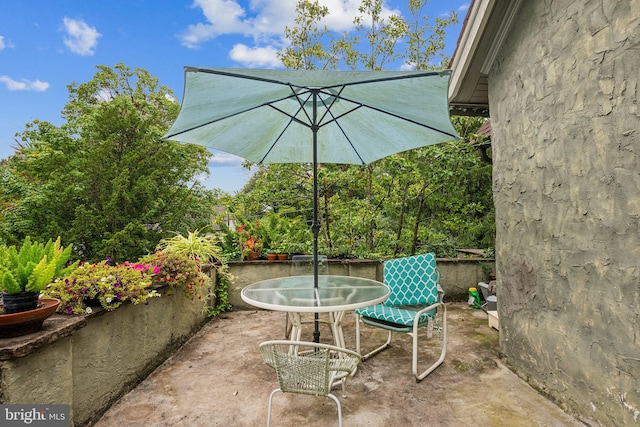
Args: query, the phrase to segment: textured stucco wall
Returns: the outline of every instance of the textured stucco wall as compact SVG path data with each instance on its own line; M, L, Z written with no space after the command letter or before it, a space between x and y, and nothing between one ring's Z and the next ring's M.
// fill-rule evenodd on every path
M203 302L193 301L178 290L175 295L149 299L148 305L124 304L113 312L100 311L86 317L86 321L69 335L58 339L34 335L33 342L26 344L31 349L18 357L5 356L0 362L0 403L36 403L40 404L57 403L70 405L73 426L86 426L97 420L111 404L135 386L165 360L182 344L194 334L208 319ZM208 273L215 278L215 269ZM44 331L38 334L48 334Z
M514 370L565 408L578 413L586 421L603 425L637 425L640 421L640 233L640 113L638 105L640 66L640 1L579 0L573 1L525 0L489 74L489 96L493 131L494 185L497 230L496 252L502 348Z
M487 281L486 271L495 271L494 259L458 258L438 258L437 265L441 275L441 285L445 293L445 301L466 301L469 287L477 286L478 282ZM242 301L240 293L242 289L249 284L262 280L291 275L291 262L265 261L254 261L250 262L233 262L229 264L229 271L236 278L229 289L229 300L235 308L250 309L254 308ZM382 261L374 260L329 260L329 269L328 274L362 277L379 281L383 281L383 266Z

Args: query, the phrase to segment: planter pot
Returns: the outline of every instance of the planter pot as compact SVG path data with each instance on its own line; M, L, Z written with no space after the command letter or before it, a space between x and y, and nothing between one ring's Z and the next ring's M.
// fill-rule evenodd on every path
M43 323L47 318L54 314L61 300L53 298L41 298L36 309L10 314L0 314L0 338L11 338L36 332L42 329Z
M101 302L99 298L97 297L92 298L88 297L84 297L83 300L84 304L88 307L101 307Z
M38 304L39 292L27 292L23 291L18 293L7 293L3 292L2 295L4 310L4 314L11 314L37 309Z
M272 253L268 253L270 254L267 254L267 260L273 261L274 260L278 259L277 254Z
M261 251L254 251L249 253L248 253L246 257L246 260L251 261L257 260L260 256L261 255Z
M277 255L278 259L283 261L288 259L288 254L284 253L286 254L279 254Z

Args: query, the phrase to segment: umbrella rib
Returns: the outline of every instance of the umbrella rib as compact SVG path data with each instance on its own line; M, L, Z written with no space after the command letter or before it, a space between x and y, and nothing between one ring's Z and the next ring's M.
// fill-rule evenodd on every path
M329 93L330 96L334 96L332 101L328 106L325 101L325 100L321 98L321 103L325 106L326 110L325 112L319 121L319 123L322 122L327 115L330 115L332 119L321 125L317 127L321 127L329 123L334 122L341 132L353 151L360 160L361 164L366 164L366 163L356 148L338 120L339 118L352 112L360 108L362 105L357 102L355 107L337 117L335 117L331 109L333 105L338 99L338 98L344 89L343 85L336 95Z
M395 113L390 112L383 109L358 102L348 98L343 97L340 99L359 105L356 107L335 117L331 115L332 119L320 125L321 127L334 121L336 121L342 117L362 107L370 109L413 124L420 126L457 139L457 136L448 132L443 131L439 129L424 123L411 119L402 116Z
M270 104L274 103L279 102L289 99L296 96L295 93L294 95L290 95L277 99L262 103L246 109L239 111L208 121L199 124L172 134L168 134L163 137L163 139L169 139L176 136L198 129L223 120L261 108L265 106L269 106L285 114L291 116Z
M300 88L308 88L305 86L299 85L274 79L270 79L242 74L224 71L217 69L212 69L193 67L185 67L185 71L200 72L211 74L215 74L230 77L240 78L244 79L276 84L279 85L294 86Z

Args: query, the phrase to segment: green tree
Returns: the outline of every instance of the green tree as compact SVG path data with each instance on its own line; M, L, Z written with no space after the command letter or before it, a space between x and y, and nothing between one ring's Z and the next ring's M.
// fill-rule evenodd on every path
M390 156L366 166L321 165L319 171L320 215L321 228L320 249L323 253L334 256L401 256L434 250L440 256L454 255L457 247L492 247L495 232L491 186L491 165L481 161L470 142L482 123L482 119L460 118L452 120L463 140L424 148ZM457 21L457 14L436 18L433 24L423 12L427 0L409 0L410 17L383 16L383 0L362 0L354 32L337 35L318 27L330 11L307 0L299 0L297 25L288 29L289 46L280 53L286 67L308 69L341 68L376 70L399 68L420 70L439 69L449 59L442 53L446 27ZM305 212L310 220L312 201L310 165L264 165L234 202L232 209L257 221L267 209L287 209L297 212Z
M212 195L194 180L194 176L207 172L208 152L202 147L160 140L176 115L179 106L169 88L158 85L158 80L142 69L133 70L120 63L113 68L99 65L92 80L82 84L73 83L68 86L69 100L62 113L67 122L59 127L37 120L26 125L26 129L20 136L20 147L14 156L10 157L1 175L3 182L9 184L8 191L0 195L4 225L0 230L6 242L19 241L26 235L42 240L59 234L65 243L73 243L76 256L93 262L108 257L118 261L137 258L153 250L158 242L171 231L183 232L208 225Z
M328 31L326 26L320 27L318 26L322 19L329 14L329 9L325 6L321 6L318 1L298 0L296 7L296 11L295 26L285 27L284 34L285 38L290 44L278 52L278 57L282 62L285 67L292 69L302 69L309 70L318 68L323 69L334 66L331 56L325 49L321 41Z

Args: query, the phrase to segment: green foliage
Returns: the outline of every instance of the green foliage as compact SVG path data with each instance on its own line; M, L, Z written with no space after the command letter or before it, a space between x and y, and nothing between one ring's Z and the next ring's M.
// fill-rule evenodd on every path
M452 120L463 140L423 148L387 157L367 166L321 165L319 172L320 197L319 201L321 228L319 239L320 252L331 257L393 257L433 251L440 256L455 256L456 248L485 248L494 246L495 230L492 191L492 165L482 161L469 142L484 120L465 117ZM310 165L270 165L260 167L243 193L235 197L229 206L236 218L249 218L259 222L264 231L265 248L270 248L271 228L279 229L280 225L271 226L271 221L295 220L297 225L291 226L285 239L291 243L289 252L312 253L312 235L307 224L312 215L312 186ZM226 233L224 238L230 243L223 248L232 248L233 239Z
M43 293L45 297L57 298L62 300L56 311L67 314L80 314L93 312L91 306L87 306L88 300L95 300L99 301L100 306L109 311L114 310L125 302L130 301L135 304L146 303L149 298L161 296L154 290L148 289L152 282L151 278L154 272L154 266L145 264L137 264L125 263L114 266L109 260L93 264L82 264L63 278L49 285Z
M218 244L219 240L216 234L208 234L204 235L198 230L188 232L187 236L178 233L170 238L162 239L156 248L166 252L171 252L184 254L195 260L200 264L213 262L219 260L223 257L220 246Z
M158 248L164 255L173 254L189 257L195 261L199 269L202 270L202 264L209 263L214 263L214 268L216 268L218 282L215 287L208 287L216 295L206 295L208 300L215 296L216 300L215 307L209 307L208 312L209 316L215 316L222 312L229 311L233 308L229 302L228 287L233 278L225 261L225 255L223 252L218 235L212 234L201 235L199 230L188 232L187 236L177 234L170 238L164 239L159 243ZM189 293L190 290L188 285L184 285ZM153 257L159 257L158 253ZM209 280L203 283L209 284Z
M141 263L150 265L160 268L152 277L152 284L159 286L169 285L168 295L173 295L177 289L181 289L185 295L194 300L204 301L206 295L206 291L210 286L210 280L209 276L203 273L195 259L184 253L168 251L158 251L153 254L145 256L140 259Z
M31 242L31 238L27 236L19 249L14 245L8 247L4 245L0 246L0 290L7 293L32 292L41 292L54 279L62 276L73 269L78 264L67 265L71 252L71 245L64 249L60 244L60 237L55 242L50 239L46 244L35 241Z
M452 120L463 140L393 155L367 166L321 165L319 171L320 215L321 229L319 239L320 252L332 257L366 257L399 256L434 251L440 256L454 256L456 247L492 247L495 233L491 181L491 165L482 162L470 142L478 139L477 131L483 119L460 117ZM375 70L401 67L416 70L441 69L448 59L443 53L446 27L459 21L456 12L430 20L424 13L427 0L409 0L409 17L383 15L383 0L361 0L354 33L335 35L328 32L321 22L332 12L315 2L300 0L297 5L295 26L287 29L285 35L291 44L279 54L283 64L289 68L318 69L341 68ZM309 222L312 214L312 176L311 165L262 165L245 189L230 205L235 216L250 217L263 223L267 217L264 212L296 212ZM311 252L311 235L307 228L307 236L289 240L307 244L306 253Z
M92 81L69 85L69 100L62 113L67 122L59 127L37 120L26 125L26 130L20 135L21 147L0 169L0 180L5 190L0 195L0 240L15 244L27 235L43 240L58 235L66 242L74 242L74 257L88 261L97 261L110 257L116 261L134 259L151 252L163 237L169 237L168 230L180 231L207 226L214 196L193 179L198 175L208 172L207 165L210 155L204 147L160 140L180 108L171 91L142 69L132 70L120 63L113 68L99 65Z
M320 41L327 33L326 27L319 28L317 25L329 12L328 7L319 5L319 1L299 0L296 6L296 15L295 22L296 26L290 27L285 27L284 35L291 43L280 52L278 52L278 57L287 68L296 69L305 69L326 68L331 62L331 57L324 49Z

